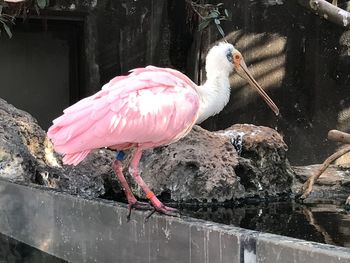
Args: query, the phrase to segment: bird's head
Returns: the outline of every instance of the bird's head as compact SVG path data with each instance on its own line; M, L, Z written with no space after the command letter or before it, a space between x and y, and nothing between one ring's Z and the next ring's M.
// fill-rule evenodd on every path
M222 42L215 46L210 49L206 58L206 70L207 74L216 74L220 71L228 75L235 72L241 77L247 81L252 87L256 89L268 105L274 112L277 116L279 113L279 109L272 100L261 87L253 77L246 65L242 55L232 44Z

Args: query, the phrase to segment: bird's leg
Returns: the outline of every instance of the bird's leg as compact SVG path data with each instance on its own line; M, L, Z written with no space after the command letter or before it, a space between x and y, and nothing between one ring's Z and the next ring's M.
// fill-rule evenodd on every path
M167 214L165 215L177 216L179 215L177 209L165 206L155 195L150 189L140 176L139 173L138 167L142 154L142 149L138 148L137 148L132 158L129 170L131 174L136 182L142 189L146 195L146 196L150 201L156 211L160 213Z
M139 208L141 209L145 207L149 207L148 203L139 202L135 197L132 192L129 185L128 184L125 177L124 176L122 170L122 166L121 161L117 160L115 160L112 166L120 183L121 184L126 196L129 206L131 206L131 208Z
M122 171L123 170L122 165L121 159L124 157L120 157L120 153L121 152L117 153L116 160L113 162L112 167L116 175L118 180L122 187L126 196L128 203L129 212L127 218L130 219L131 211L133 208L136 209L147 210L151 209L150 205L147 203L137 201L130 188Z

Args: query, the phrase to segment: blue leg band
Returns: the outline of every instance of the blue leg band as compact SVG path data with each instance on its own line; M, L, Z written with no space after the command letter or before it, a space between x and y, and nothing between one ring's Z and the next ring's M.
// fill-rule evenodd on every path
M117 151L116 154L116 160L122 161L123 160L124 160L125 155L124 151Z

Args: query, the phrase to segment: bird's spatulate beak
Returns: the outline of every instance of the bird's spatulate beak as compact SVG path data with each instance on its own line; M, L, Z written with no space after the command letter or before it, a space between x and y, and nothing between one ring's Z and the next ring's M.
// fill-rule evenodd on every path
M257 91L262 97L268 105L274 112L277 115L279 115L279 110L278 108L272 100L257 82L253 77L247 67L243 59L241 59L239 65L236 65L235 69L238 75L244 79L253 87L257 90Z

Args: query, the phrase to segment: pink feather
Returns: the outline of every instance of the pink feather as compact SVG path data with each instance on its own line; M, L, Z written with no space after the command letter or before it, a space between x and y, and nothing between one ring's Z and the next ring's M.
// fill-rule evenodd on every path
M169 144L185 136L195 122L199 108L199 99L195 89L196 85L181 72L171 69L159 68L152 66L135 69L127 76L118 76L102 87L101 91L76 103L65 110L63 115L53 121L53 125L48 129L48 136L53 142L55 150L65 155L63 159L64 163L76 165L84 159L93 148L110 147L121 150L136 145L146 148Z

